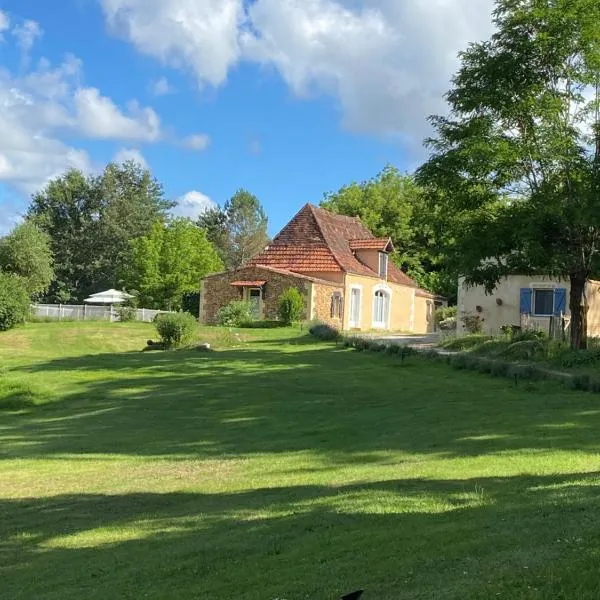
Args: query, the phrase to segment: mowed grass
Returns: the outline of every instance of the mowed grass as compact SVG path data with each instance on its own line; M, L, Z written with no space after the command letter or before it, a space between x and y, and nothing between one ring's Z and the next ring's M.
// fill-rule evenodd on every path
M510 381L454 370L443 364L412 358L405 361L378 354L364 354L315 343L292 329L230 333L206 328L199 334L221 349L208 355L196 351L140 352L153 328L134 324L36 324L0 336L0 570L0 598L53 599L333 599L362 587L365 599L600 599L600 407L598 397L540 384L515 387Z

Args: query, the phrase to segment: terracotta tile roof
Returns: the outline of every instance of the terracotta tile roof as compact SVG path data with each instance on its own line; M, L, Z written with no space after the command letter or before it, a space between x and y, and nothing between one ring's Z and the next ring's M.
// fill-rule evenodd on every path
M358 247L380 249L385 241L384 249L391 244L391 240L383 240L374 236L362 223L359 218L334 214L307 203L282 230L265 250L250 261L247 266L265 266L286 271L301 272L344 272L378 278L378 274L358 259L353 250ZM418 288L417 284L390 261L388 271L388 280L406 286Z
M318 278L313 276L308 276L300 273L289 271L290 270L276 268L263 265L256 265L255 268L263 270L293 277L300 279L309 281L342 289L343 285L337 282L332 281Z
M262 286L267 282L264 280L260 281L237 281L231 282L230 286L241 287L260 287Z
M390 238L370 238L366 239L361 239L351 240L349 243L351 250L372 249L374 250L385 251L393 250L393 246L392 242Z
M283 269L295 271L316 272L340 272L342 269L328 248L323 247L300 245L286 245L273 243L265 251L252 259L248 264L251 266L256 265L263 265Z
M416 294L417 296L426 298L431 299L437 299L438 297L434 294L422 289L417 289Z
M405 286L418 288L417 283L413 280L405 273L393 263L390 261L388 265L388 280Z

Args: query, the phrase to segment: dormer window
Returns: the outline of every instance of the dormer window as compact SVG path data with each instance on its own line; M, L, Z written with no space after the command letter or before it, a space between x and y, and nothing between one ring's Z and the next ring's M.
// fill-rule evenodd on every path
M383 252L379 252L379 276L383 279L387 279L388 267L388 255Z

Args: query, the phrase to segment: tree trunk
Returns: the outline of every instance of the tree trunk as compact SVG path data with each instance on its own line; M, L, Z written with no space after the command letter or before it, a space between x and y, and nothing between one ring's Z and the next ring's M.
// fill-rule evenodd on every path
M587 349L587 302L584 304L585 288L588 279L583 275L578 273L570 276L571 289L570 290L570 302L571 322L570 326L571 332L571 349Z

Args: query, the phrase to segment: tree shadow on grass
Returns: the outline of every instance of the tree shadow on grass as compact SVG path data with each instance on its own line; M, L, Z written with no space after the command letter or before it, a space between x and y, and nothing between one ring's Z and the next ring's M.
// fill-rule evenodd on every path
M567 392L552 384L537 392L514 387L508 380L454 371L445 365L414 358L404 362L389 356L354 353L328 346L288 346L273 348L262 347L205 354L194 351L108 354L58 359L19 370L43 382L46 375L71 377L76 372L69 392L61 401L16 414L0 413L0 457L49 457L53 455L104 454L152 455L208 458L242 456L251 454L309 451L346 461L366 463L392 459L384 457L390 451L447 456L470 456L524 449L560 449L599 452L600 413L594 396Z
M64 495L48 498L0 500L0 573L3 597L54 600L69 598L209 598L214 599L335 598L355 588L366 588L365 599L410 598L462 599L503 597L516 599L597 598L600 590L597 574L600 552L599 473L552 476L525 476L455 480L397 480L336 486L305 486L272 488L220 494L182 493L134 493L119 495Z

